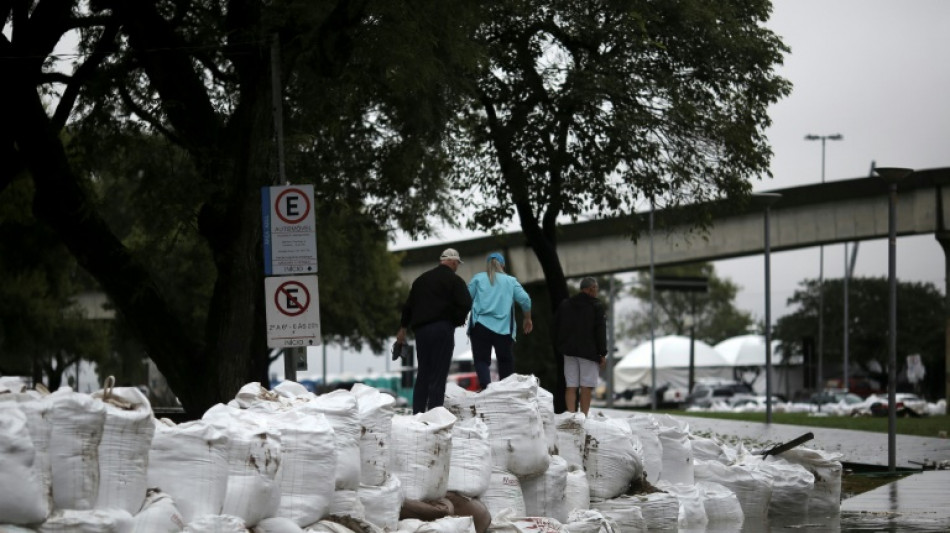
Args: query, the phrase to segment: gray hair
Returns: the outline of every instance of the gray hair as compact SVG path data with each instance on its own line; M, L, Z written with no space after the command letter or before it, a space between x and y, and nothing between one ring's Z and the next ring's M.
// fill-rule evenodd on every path
M597 286L597 282L595 278L591 277L584 277L580 283L580 289L582 290Z

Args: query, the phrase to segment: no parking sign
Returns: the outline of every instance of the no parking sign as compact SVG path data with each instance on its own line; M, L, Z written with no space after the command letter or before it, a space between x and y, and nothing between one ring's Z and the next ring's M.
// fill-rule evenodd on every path
M283 276L265 278L265 293L268 347L273 348L314 346L322 343L320 326L318 285L317 276Z
M263 243L265 275L317 274L317 258L315 216L313 206L313 185L289 185L283 186L265 187L261 189L262 205Z

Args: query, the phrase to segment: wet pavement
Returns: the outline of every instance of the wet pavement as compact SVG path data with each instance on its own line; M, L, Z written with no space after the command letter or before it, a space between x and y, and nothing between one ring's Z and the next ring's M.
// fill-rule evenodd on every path
M761 523L744 523L741 532L780 532L823 531L849 533L854 532L950 532L950 470L920 470L921 463L932 463L950 460L950 439L896 435L895 466L906 475L898 480L842 501L840 517L814 518L790 517L784 520ZM815 437L801 446L841 453L841 462L881 469L888 466L888 434L882 433L736 421L673 415L677 419L687 422L691 434L716 437L731 444L741 440L749 450L768 448L811 432ZM631 411L605 409L592 407L591 414L601 412L608 417L627 417ZM707 528L703 532L727 531Z

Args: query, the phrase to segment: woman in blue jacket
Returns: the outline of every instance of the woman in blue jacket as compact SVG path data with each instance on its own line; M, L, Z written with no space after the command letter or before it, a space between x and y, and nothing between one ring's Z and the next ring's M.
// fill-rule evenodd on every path
M531 299L517 279L504 272L505 260L502 254L496 252L488 255L486 271L476 274L468 284L468 288L473 301L468 330L472 345L472 351L475 368L481 389L485 389L491 381L490 370L492 348L494 350L498 366L499 379L504 379L514 372L513 345L516 335L514 308L516 302L523 311L523 332L528 335L534 327L531 318Z

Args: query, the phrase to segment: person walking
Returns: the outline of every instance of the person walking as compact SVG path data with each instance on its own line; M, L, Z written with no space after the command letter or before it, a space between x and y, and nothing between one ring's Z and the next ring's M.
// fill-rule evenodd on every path
M533 329L531 314L531 298L516 278L505 273L505 257L500 253L495 252L488 255L486 261L486 271L475 274L467 286L472 299L472 308L468 332L471 340L473 360L480 387L483 391L491 381L490 369L492 348L496 356L499 378L503 379L512 374L514 370L513 345L516 335L514 306L516 302L523 311L523 332L528 335Z
M411 328L415 336L418 370L413 392L413 413L417 414L443 405L445 389L455 345L454 330L464 324L472 302L464 280L455 273L462 261L456 249L448 248L441 254L439 266L425 272L413 281L408 298L403 307L399 329L396 336L396 344L405 345L407 328Z
M593 277L584 277L580 283L580 292L560 303L555 315L557 342L556 347L564 359L565 395L566 407L569 412L576 412L579 392L580 410L588 416L593 388L597 386L599 371L606 366L607 345L606 328L606 308L598 298L598 284Z

